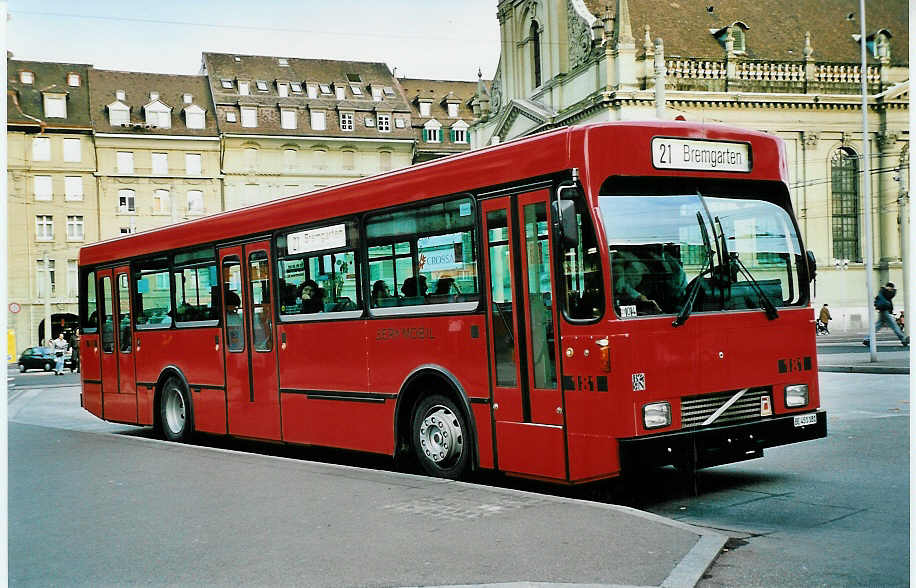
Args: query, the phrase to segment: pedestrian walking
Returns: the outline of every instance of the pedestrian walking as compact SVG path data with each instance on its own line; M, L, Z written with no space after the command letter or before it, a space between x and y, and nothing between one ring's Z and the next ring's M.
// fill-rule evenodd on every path
M825 303L820 310L819 316L819 320L823 328L824 333L829 335L829 321L833 319L829 311L827 302Z
M71 373L80 371L79 337L75 332L71 334L69 342L71 350Z
M884 324L892 329L904 347L908 347L909 343L909 338L902 332L897 323L893 314L893 305L892 300L896 293L896 289L894 283L888 282L885 286L881 287L874 301L874 306L878 313L878 317L875 324L875 334ZM863 345L869 346L870 342L867 336L863 341Z
M63 332L58 334L58 338L53 340L52 347L54 352L56 365L55 366L55 375L63 375L64 359L65 352L69 348L69 344L65 338Z

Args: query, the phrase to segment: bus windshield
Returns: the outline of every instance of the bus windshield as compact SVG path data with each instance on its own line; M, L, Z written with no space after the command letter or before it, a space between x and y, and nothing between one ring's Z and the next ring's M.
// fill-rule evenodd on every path
M620 318L680 313L696 287L691 310L695 312L758 309L765 307L764 295L775 308L806 303L806 292L803 285L801 245L791 217L782 207L766 201L752 198L709 197L693 194L640 196L621 195L601 196L599 202L610 251L614 306Z

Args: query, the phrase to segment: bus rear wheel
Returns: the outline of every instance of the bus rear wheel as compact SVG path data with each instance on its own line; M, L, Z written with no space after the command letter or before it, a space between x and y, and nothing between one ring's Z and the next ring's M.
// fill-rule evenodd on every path
M164 437L171 441L185 441L190 437L191 427L191 417L189 397L183 384L177 377L171 377L166 382L163 388L159 403L160 413L160 426Z
M414 411L412 423L412 444L416 455L423 469L432 476L459 480L466 472L470 461L470 450L468 436L469 429L465 418L452 401L441 394L424 397L418 404Z

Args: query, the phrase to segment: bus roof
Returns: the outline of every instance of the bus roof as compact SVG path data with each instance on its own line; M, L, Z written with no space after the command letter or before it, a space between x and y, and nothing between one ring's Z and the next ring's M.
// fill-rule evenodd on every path
M600 123L562 128L350 182L104 241L84 246L80 251L80 265L103 264L130 257L265 234L289 226L334 218L437 196L494 188L553 174L576 167L585 186L594 195L609 175L634 176L661 175L703 177L731 177L787 181L783 142L775 136L718 125L682 122L645 121ZM754 166L749 173L713 171L658 170L653 168L650 143L653 137L675 137L705 141L726 141L750 144Z

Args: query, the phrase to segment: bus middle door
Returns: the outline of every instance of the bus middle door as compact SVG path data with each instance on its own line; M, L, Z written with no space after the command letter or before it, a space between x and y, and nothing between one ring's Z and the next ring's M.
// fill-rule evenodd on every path
M129 266L121 266L111 270L103 270L99 272L101 291L102 319L100 323L102 355L102 365L103 413L106 420L130 423L138 423L138 411L133 342Z
M246 437L277 440L281 439L279 392L273 320L274 316L271 292L271 269L269 240L219 249L223 289L223 318L228 422L229 434Z
M557 322L549 218L549 191L545 190L484 201L481 206L485 225L486 247L485 262L490 290L488 300L490 327L490 355L498 468L504 471L563 480L567 474L562 392L558 386L555 326Z

